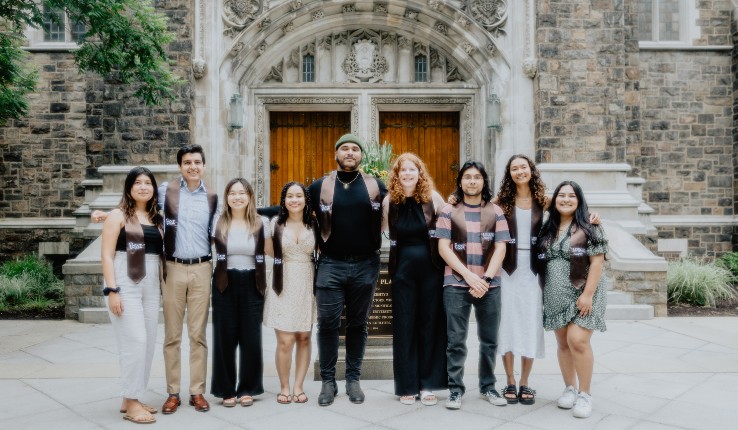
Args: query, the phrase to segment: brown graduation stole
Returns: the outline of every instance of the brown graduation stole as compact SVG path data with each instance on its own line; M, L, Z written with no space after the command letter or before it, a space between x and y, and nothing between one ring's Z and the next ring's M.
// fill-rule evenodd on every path
M570 280L575 289L583 289L586 283L589 265L589 257L586 252L587 242L587 237L585 231L572 225L569 230L570 234Z
M435 236L435 226L437 217L432 198L430 201L422 204L423 213L428 231L430 253L432 264L438 268L443 268L438 251L438 240ZM397 235L396 224L398 216L398 205L390 203L388 210L388 220L390 245L388 265L388 272L390 276L393 276L397 266Z
M467 254L466 250L467 238L465 211L465 207L462 201L453 206L451 213L451 242L452 250L460 261L465 265L467 264ZM496 221L496 214L494 210L494 204L490 202L482 202L480 218L480 231L483 260L483 266L486 270L493 253ZM460 281L464 278L453 270L453 276Z
M511 276L517 267L517 224L515 207L512 208L511 214L507 219L511 239L506 246L506 252L502 267ZM531 208L531 251L535 246L542 223L543 216L543 209L534 199ZM534 254L532 251L531 256L530 267L533 272L537 273Z
M320 231L323 242L327 242L331 234L331 223L333 199L336 180L337 171L332 171L329 176L325 177L321 185L320 201L317 213L320 223ZM378 240L377 246L380 246L381 236L381 218L382 214L379 187L377 183L377 179L362 172L359 172L366 186L372 210L372 230L373 234Z
M272 275L272 290L279 296L283 290L283 271L284 263L283 259L282 240L283 234L286 226L275 221L275 225L273 237L273 242L274 262ZM315 244L316 250L318 245L318 230L314 218L311 219L311 224L308 228L312 231L315 237Z
M175 241L178 223L178 218L179 200L181 188L181 177L178 180L170 181L167 186L164 208L164 221L165 225L164 242L164 251L167 257L173 257L175 249ZM218 195L208 190L207 196L210 212L208 234L210 235L212 228L212 222L217 206Z
M589 265L589 257L586 252L587 242L587 237L585 231L572 225L567 232L570 236L570 281L575 289L581 289L585 286L587 278ZM547 263L546 256L549 246L542 245L535 253L537 264L537 269L540 288L545 288L545 272Z
M228 285L227 264L227 237L222 239L221 230L223 219L221 216L216 226L214 237L214 241L216 252L214 276L214 283L220 293L224 293ZM255 242L255 267L256 283L257 289L263 296L266 290L265 245L264 225L261 219L257 218L258 227L253 234Z
M137 284L146 276L145 257L145 246L143 228L135 215L126 219L125 227L126 243L127 265L127 272L128 276L133 282Z

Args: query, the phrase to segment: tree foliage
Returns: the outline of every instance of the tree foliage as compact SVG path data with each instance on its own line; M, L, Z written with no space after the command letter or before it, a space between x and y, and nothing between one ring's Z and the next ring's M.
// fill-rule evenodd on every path
M76 62L80 72L92 71L108 78L113 72L120 83L136 83L135 96L142 98L147 105L155 105L174 97L173 87L182 81L169 70L165 48L174 37L167 29L168 18L156 12L149 0L3 0L0 3L0 123L9 118L20 118L26 115L28 110L26 95L34 90L37 74L27 63L26 53L21 49L24 29L29 26L40 28L43 24L44 8L64 10L71 22L86 24L86 34L75 53Z

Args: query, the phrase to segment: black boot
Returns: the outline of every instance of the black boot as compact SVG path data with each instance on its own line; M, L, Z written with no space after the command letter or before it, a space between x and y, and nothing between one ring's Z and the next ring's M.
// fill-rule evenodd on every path
M334 399L338 392L337 385L335 381L323 381L321 391L319 395L318 402L320 406L326 406L331 405L334 401Z
M349 399L352 403L359 404L363 403L365 399L365 395L361 388L358 380L354 381L347 381L346 385L346 389Z

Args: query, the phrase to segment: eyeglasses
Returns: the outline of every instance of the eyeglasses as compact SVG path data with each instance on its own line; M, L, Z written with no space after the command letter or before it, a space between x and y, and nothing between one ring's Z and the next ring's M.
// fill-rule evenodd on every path
M462 175L462 180L466 181L470 181L474 180L479 181L483 180L483 176L481 175L464 175L463 177Z

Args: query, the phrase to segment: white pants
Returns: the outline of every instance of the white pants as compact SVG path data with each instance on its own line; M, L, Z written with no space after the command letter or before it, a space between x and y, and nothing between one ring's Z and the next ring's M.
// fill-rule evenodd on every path
M118 345L122 391L123 398L140 399L145 393L150 374L156 338L161 295L160 282L160 256L153 254L145 254L146 275L137 285L127 276L127 258L125 252L116 252L114 260L114 268L116 284L121 290L119 294L123 310L122 316L116 316L107 308ZM105 297L106 306L109 298Z

